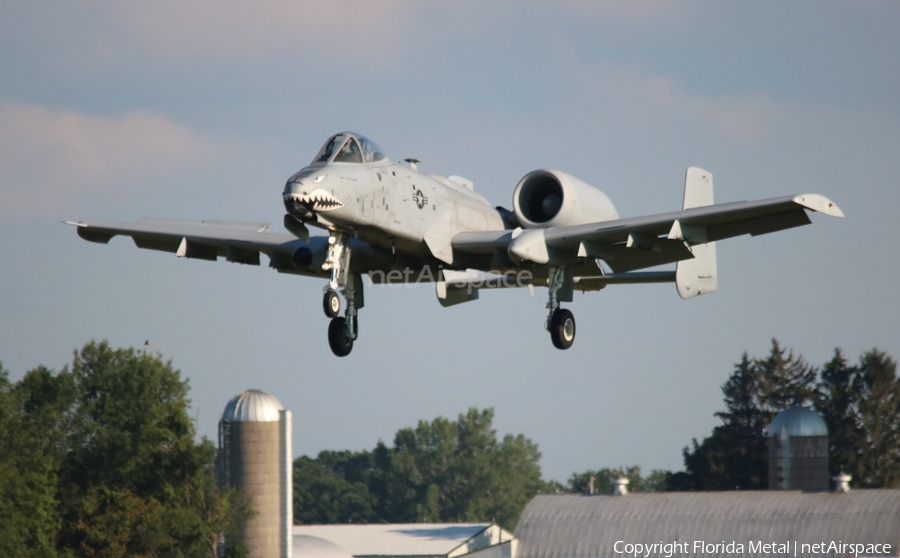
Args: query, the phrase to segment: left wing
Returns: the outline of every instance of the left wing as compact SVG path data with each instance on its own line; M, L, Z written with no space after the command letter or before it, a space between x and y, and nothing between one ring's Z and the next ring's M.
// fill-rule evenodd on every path
M694 258L690 247L746 234L754 236L810 224L806 209L842 218L844 214L833 202L818 194L804 194L750 202L739 202L699 207L668 213L580 225L542 229L466 232L455 235L452 240L453 249L463 252L487 254L499 250L506 251L513 261L530 261L541 264L564 264L586 257L603 259L615 273L621 273Z

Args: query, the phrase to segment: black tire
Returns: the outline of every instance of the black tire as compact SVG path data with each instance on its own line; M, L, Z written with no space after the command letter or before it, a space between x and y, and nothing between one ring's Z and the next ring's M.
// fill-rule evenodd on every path
M329 345L332 351L336 356L341 357L347 356L351 352L353 345L353 339L347 335L345 318L341 317L336 317L331 320L328 329L328 339Z
M552 341L555 347L561 350L569 349L573 344L575 337L575 321L572 312L566 309L559 308L553 312L550 324L550 332Z
M323 301L323 309L326 317L332 318L336 317L339 313L341 305L340 299L337 293L333 290L329 290L324 294Z

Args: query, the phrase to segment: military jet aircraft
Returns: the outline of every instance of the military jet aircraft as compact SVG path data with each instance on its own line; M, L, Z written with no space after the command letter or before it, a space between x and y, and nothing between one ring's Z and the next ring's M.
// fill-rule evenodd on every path
M362 275L368 274L374 284L401 282L434 282L439 303L449 306L478 299L479 290L508 287L548 287L546 327L556 348L568 349L576 339L574 314L559 305L573 300L573 291L596 291L612 284L674 282L679 295L686 299L717 290L716 241L745 234L760 235L811 223L806 209L843 218L841 210L830 200L818 194L794 195L763 200L714 205L712 174L696 167L687 169L682 211L622 219L605 193L558 170L536 170L525 175L514 189L512 210L494 206L474 191L472 182L458 176L445 177L419 172L417 159L392 162L374 142L357 133L343 132L329 138L310 164L289 178L281 195L286 209L283 225L290 234L270 232L268 223L142 219L131 223L90 220L65 223L76 226L79 237L104 244L117 235L131 236L137 247L171 252L181 257L259 265L262 252L276 271L326 279L322 308L330 321L327 338L334 355L348 356L358 335L358 312L364 305ZM637 271L675 262L675 271ZM328 236L310 236L308 226L325 230Z

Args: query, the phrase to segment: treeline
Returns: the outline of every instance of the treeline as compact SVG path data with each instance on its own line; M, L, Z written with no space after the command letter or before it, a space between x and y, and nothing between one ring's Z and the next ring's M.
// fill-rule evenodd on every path
M494 522L512 530L525 505L536 493L587 493L592 479L596 493L611 493L616 477L627 476L631 491L766 489L767 451L764 430L777 412L796 405L811 405L828 423L832 474L841 470L853 475L855 487L900 487L900 383L893 358L873 348L851 364L838 349L830 361L818 369L773 340L769 354L762 359L743 355L722 387L725 410L715 415L722 421L707 438L684 449L684 472L654 470L644 476L638 466L573 473L566 484L542 479L538 446L522 434L499 437L493 426L493 409L471 409L454 420L439 418L397 431L391 444L380 443L366 451L324 451L314 458L302 456L294 461L294 510L296 523ZM216 486L214 468L216 449L209 440L195 441L195 428L188 415L188 384L162 357L133 349L119 350L92 341L75 354L71 365L57 372L39 366L14 384L0 365L0 556L213 557L223 539L238 544L237 533L253 512L239 492ZM240 556L247 550L232 544L225 555Z
M322 451L316 458L300 457L294 462L295 523L344 523L454 521L494 521L511 530L526 503L538 493L587 493L593 476L594 493L611 493L618 476L628 477L631 492L702 490L768 489L768 457L765 429L777 413L792 406L812 406L824 419L829 429L830 472L843 471L853 475L855 487L900 487L900 385L894 360L876 348L863 354L855 365L848 362L840 350L818 370L773 339L770 353L764 358L742 356L722 388L726 410L715 414L722 422L708 437L683 450L685 470L678 472L654 470L644 475L639 467L607 468L573 473L565 484L541 479L537 445L520 434L498 440L492 426L493 410L471 409L454 421L440 418L398 431L391 446L380 443L371 451Z
M747 490L768 488L767 448L764 430L778 412L793 406L812 406L824 419L829 429L829 464L832 476L841 471L853 475L853 486L875 488L900 487L900 388L895 361L883 352L873 349L860 356L856 364L851 364L839 349L835 350L833 358L818 370L773 339L769 356L752 360L745 352L722 388L726 410L715 414L723 422L714 428L711 435L683 451L685 471L667 475L666 490Z
M0 556L19 557L214 557L222 535L235 534L252 512L239 493L216 487L214 469L216 447L207 440L195 444L195 428L188 414L188 385L173 368L158 357L131 349L114 351L105 343L90 343L75 354L72 364L56 373L42 366L28 372L15 384L0 365ZM242 547L229 548L232 557L244 554Z
M494 521L507 528L512 528L525 505L536 493L556 490L555 485L542 482L537 445L522 435L506 435L499 441L492 425L494 409L478 410L473 408L453 421L443 418L420 422L415 428L405 428L398 431L390 448L380 441L372 451L322 451L316 458L300 457L294 461L294 523L374 523Z
M611 492L618 476L630 478L629 490L638 492L665 490L667 472L654 470L644 479L638 466L615 469L606 468L572 475L566 484L542 480L537 445L523 435L506 435L500 440L492 424L494 413L492 408L481 410L472 408L453 421L439 417L430 422L420 421L417 427L398 430L390 447L380 441L371 451L322 451L316 458L300 457L294 461L294 522L302 524L349 523L467 522L492 521L511 531L525 506L536 494L586 492L592 476L596 493Z

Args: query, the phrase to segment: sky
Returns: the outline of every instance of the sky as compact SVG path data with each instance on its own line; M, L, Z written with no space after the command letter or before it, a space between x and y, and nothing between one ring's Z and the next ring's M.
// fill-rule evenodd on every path
M58 370L72 361L72 352L93 339L157 351L187 378L198 432L213 439L226 401L251 387L272 393L294 414L294 454L313 455L324 449L369 449L416 422L493 406L498 434L522 433L540 446L544 478L564 481L575 471L624 466L681 470L683 447L710 434L723 407L721 388L743 353L764 358L773 338L819 367L840 347L851 361L873 347L900 358L897 221L900 138L900 3L886 1L721 3L712 1L602 2L483 2L211 0L126 3L109 0L26 2L0 1L0 360L15 380L39 364ZM368 287L353 354L336 359L327 347L321 280L279 274L265 267L179 259L172 254L140 250L126 237L102 245L83 242L63 220L159 217L269 222L280 233L285 178L307 164L329 135L345 129L373 138L393 161L416 156L424 172L467 177L493 203L510 207L513 188L523 175L538 168L561 169L606 192L623 218L680 209L685 168L697 165L713 173L718 203L814 192L836 201L846 219L812 215L813 225L769 235L725 240L718 246L719 292L683 302L671 284L611 286L568 303L578 322L578 337L570 351L555 350L544 328L546 289L485 292L477 302L442 309L432 287Z

